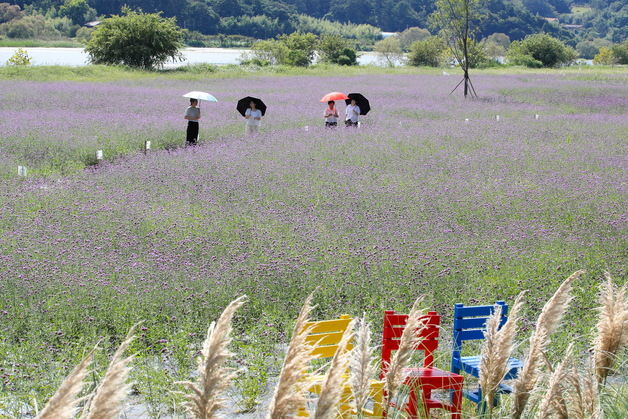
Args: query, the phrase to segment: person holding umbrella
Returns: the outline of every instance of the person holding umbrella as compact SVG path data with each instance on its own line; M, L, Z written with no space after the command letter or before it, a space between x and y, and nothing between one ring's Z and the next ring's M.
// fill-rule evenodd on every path
M185 113L184 119L188 121L187 129L186 134L186 145L196 145L197 143L199 131L199 121L201 117L200 108L197 107L198 103L198 99L192 98L190 100L190 105L187 109Z
M198 141L199 131L199 121L201 117L199 102L200 100L204 100L208 102L219 102L216 98L210 94L205 92L191 91L182 96L190 99L190 105L187 109L184 118L188 123L186 135L186 145L196 145Z
M350 103L347 106L345 112L346 115L345 120L345 127L357 127L359 121L360 109L355 99L351 99Z
M238 101L237 108L238 112L246 119L245 131L247 135L249 135L257 133L261 124L261 119L265 114L267 106L260 99L248 96Z
M339 114L337 109L335 105L335 101L331 100L328 103L328 107L324 110L325 126L327 128L332 128L337 126L337 119L339 118Z
M346 112L346 119L345 123L347 126L359 127L359 116L366 115L370 112L371 108L368 99L359 93L350 93L345 101L347 105Z

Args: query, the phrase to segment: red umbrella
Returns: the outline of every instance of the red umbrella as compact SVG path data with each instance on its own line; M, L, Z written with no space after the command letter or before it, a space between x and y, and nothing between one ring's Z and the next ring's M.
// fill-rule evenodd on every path
M332 92L327 94L319 101L322 102L337 101L341 101L349 99L349 98L346 94L339 92Z

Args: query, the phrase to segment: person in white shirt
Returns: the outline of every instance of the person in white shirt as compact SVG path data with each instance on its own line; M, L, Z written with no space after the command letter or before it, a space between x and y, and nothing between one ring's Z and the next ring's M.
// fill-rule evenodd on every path
M346 113L345 122L345 127L357 127L359 121L360 109L357 105L356 100L352 98L351 104L346 107L345 115Z
M328 101L328 107L324 110L325 126L327 128L332 128L337 126L337 121L339 117L338 111L335 105L335 101Z
M197 143L199 131L199 121L201 117L200 108L197 107L198 103L198 99L190 99L190 107L188 107L185 114L184 119L188 121L188 125L186 135L186 145L196 145Z
M256 108L256 105L254 101L251 101L248 108L245 113L246 125L246 134L253 134L259 132L259 128L261 124L262 112Z

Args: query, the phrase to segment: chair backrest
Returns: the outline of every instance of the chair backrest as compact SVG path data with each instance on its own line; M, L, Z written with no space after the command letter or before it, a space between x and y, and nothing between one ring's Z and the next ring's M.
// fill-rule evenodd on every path
M399 349L400 341L408 319L408 314L398 314L394 311L385 311L382 341L381 378L383 378L388 370L392 357L392 352ZM432 367L434 362L434 353L438 347L439 328L441 317L435 312L429 312L421 318L422 327L416 331L421 338L414 350L424 351L424 356L423 367Z
M486 322L490 315L492 315L497 305L502 306L501 313L500 328L507 322L508 305L503 301L498 301L493 305L471 306L465 306L462 304L455 304L454 308L453 331L453 352L460 351L464 341L475 340L480 340L484 339L484 332L486 328Z
M306 339L308 343L315 346L313 354L320 358L331 358L336 354L340 342L350 323L353 319L347 315L342 315L339 319L327 320L307 323L306 327L311 327L310 331ZM352 349L352 342L349 342L348 349Z

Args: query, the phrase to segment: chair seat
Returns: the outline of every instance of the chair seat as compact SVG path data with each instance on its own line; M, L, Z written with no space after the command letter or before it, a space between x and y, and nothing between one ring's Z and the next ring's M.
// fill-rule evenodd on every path
M454 359L454 362L457 362L460 369L469 374L476 377L479 377L479 373L481 358L478 354L478 356L471 356L461 357L460 360ZM516 378L519 369L523 368L523 362L518 359L514 358L509 358L507 366L507 372L505 376L505 380Z
M405 384L409 385L416 382L423 387L427 386L437 389L450 389L462 385L464 379L463 376L447 371L436 368L404 368Z

